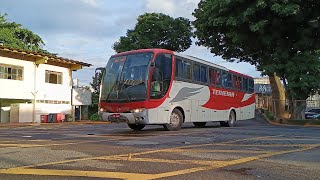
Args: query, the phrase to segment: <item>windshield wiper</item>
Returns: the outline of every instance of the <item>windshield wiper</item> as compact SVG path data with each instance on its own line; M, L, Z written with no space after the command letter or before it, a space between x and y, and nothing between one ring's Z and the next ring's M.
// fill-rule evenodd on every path
M112 91L114 90L112 89L116 86L114 85L117 85L119 81L118 82L119 76L117 76L117 78L115 82L112 86L109 92L105 101L108 102L108 100Z
M133 82L131 85L130 83L129 86L123 89L121 88L125 85L123 84L127 84L126 81L129 81L127 80L123 80L125 81L121 81L122 84L120 88L120 92L124 94L125 94L126 97L129 102L131 102L131 100L127 92L125 92L126 89L142 84L146 83L143 81L137 80L128 80Z

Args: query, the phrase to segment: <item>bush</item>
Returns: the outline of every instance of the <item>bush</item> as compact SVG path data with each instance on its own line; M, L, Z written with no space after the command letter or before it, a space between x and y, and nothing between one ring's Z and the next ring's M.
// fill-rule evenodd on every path
M66 114L65 117L65 121L68 122L72 122L73 121L73 117L72 114Z
M269 120L275 120L275 118L273 114L267 110L264 111L266 112L264 112L266 116Z
M98 121L99 120L99 116L97 112L93 114L92 114L89 119L94 121Z

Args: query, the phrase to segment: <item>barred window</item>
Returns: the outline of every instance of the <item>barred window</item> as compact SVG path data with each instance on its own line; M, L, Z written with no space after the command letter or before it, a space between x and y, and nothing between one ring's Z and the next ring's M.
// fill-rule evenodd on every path
M19 66L9 65L4 64L0 64L0 79L4 79L19 80L23 80L23 67Z
M47 83L56 84L62 84L62 78L63 76L61 72L57 72L51 71L46 70L45 78L45 82Z

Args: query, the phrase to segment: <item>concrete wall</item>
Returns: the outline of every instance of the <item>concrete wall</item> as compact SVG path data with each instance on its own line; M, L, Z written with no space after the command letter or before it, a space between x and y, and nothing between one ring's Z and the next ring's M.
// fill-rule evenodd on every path
M17 104L13 104L12 106L11 104L10 111L10 122L13 123L18 123L19 121L19 106Z
M10 109L10 122L13 123L31 123L33 118L33 105L31 104L12 104Z

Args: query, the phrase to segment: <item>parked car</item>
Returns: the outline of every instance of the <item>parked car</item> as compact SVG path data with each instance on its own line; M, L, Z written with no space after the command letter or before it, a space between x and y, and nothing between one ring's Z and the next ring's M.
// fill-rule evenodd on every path
M308 119L316 119L320 118L320 109L311 109L305 112L305 118Z
M311 117L310 119L320 119L320 114L316 114L312 116Z

